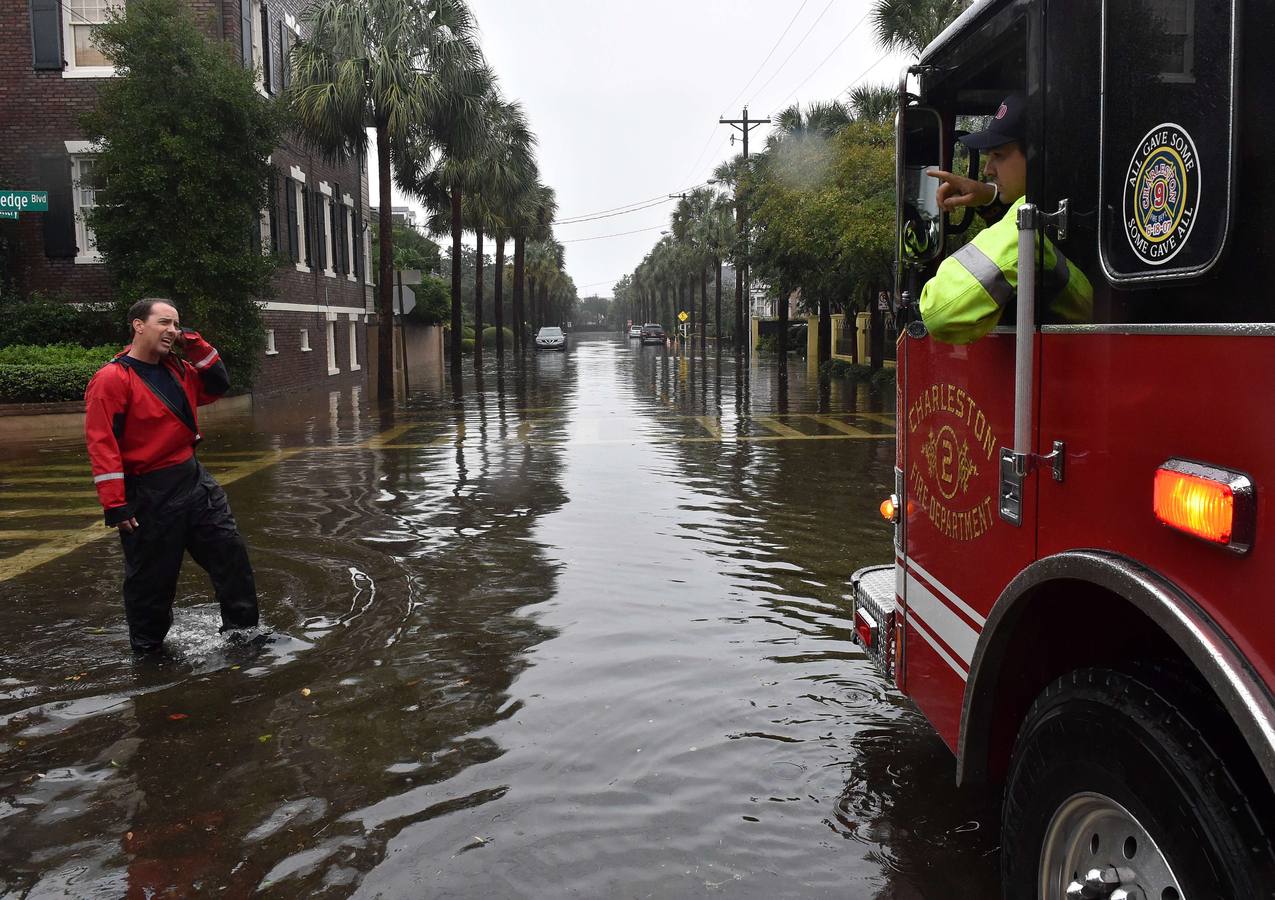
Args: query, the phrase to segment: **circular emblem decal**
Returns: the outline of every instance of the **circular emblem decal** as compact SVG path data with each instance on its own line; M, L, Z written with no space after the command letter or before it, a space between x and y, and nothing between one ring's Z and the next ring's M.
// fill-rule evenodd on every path
M1140 143L1131 160L1125 184L1123 206L1126 236L1133 251L1141 260L1151 265L1162 265L1174 257L1185 245L1190 236L1200 195L1200 178L1199 163L1194 142L1185 129L1173 123L1164 123L1150 130Z

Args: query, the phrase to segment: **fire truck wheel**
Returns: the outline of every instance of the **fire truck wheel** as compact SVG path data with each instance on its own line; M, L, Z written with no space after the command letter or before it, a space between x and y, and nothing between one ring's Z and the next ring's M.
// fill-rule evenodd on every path
M1182 711L1156 690L1148 674L1131 675L1104 669L1081 669L1056 680L1034 702L1019 733L1009 771L1002 812L1002 869L1004 897L1058 900L1074 897L1123 897L1151 900L1219 900L1275 897L1275 859L1270 840L1228 766L1209 742L1209 730L1200 731Z

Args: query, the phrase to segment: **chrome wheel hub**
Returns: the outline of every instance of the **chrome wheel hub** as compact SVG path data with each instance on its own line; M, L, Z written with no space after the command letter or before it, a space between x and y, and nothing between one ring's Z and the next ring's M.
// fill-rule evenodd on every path
M1037 896L1043 900L1186 900L1166 857L1141 823L1121 804L1102 794L1082 791L1060 804L1046 830L1041 852Z

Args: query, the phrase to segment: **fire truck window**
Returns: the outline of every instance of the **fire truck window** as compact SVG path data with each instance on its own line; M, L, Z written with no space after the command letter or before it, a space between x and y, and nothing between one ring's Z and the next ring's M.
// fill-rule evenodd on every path
M1099 248L1108 280L1120 286L1179 280L1207 272L1217 262L1227 241L1233 190L1233 57L1231 35L1234 0L1106 0L1103 56L1105 96L1101 130L1102 173Z

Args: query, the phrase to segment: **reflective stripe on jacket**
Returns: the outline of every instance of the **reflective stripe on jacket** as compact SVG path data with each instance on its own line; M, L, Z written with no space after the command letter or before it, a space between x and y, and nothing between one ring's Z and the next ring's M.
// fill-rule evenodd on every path
M1019 198L1000 220L980 232L970 242L942 261L934 277L925 284L920 299L920 312L930 334L940 341L959 344L974 342L997 325L1005 305L1016 296L1018 280L1018 242L1017 211L1026 198ZM1048 238L1043 238L1045 276L1038 296L1052 298L1051 309L1063 321L1081 322L1091 320L1094 291L1086 276L1059 251Z
M110 525L129 518L124 479L182 463L191 457L199 439L196 408L217 400L229 387L228 373L216 350L195 332L187 331L185 354L193 363L168 355L165 364L187 396L192 418L187 422L135 372L119 360L127 354L127 348L94 375L85 392L85 437L96 489Z

